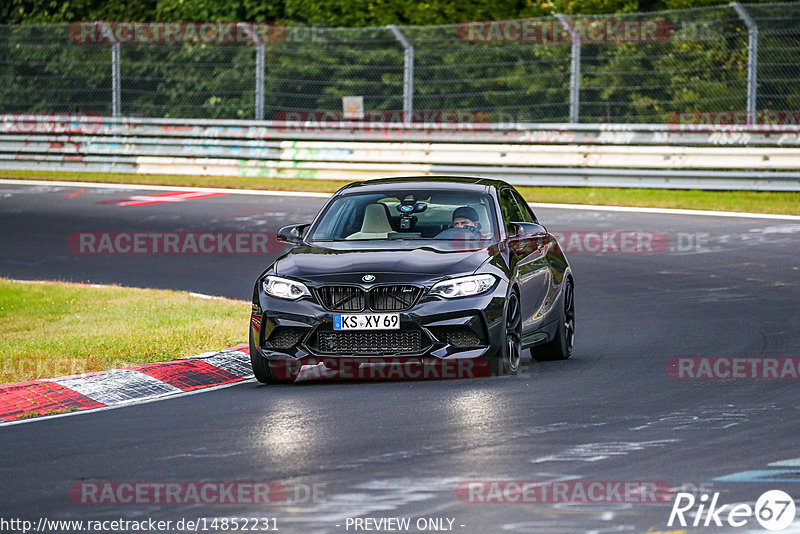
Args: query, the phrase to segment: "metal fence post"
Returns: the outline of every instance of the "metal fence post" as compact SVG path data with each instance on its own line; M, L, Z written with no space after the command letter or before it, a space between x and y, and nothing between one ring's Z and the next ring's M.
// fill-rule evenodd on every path
M239 22L237 25L237 31L248 38L251 42L255 44L256 53L255 78L255 111L254 116L255 120L264 120L264 80L265 58L265 44L260 36L255 33L252 23Z
M121 56L120 43L115 41L112 45L112 117L119 118L121 114Z
M261 43L256 45L256 66L255 81L256 85L255 96L255 120L264 120L264 81L265 59L265 45Z
M734 9L739 17L743 20L748 29L748 66L747 89L747 125L753 125L757 124L757 77L758 55L758 26L743 6L737 2L729 3Z
M104 21L94 21L93 25L98 34L111 41L111 99L112 108L111 113L113 118L119 118L121 114L121 54L120 43L117 39L114 34Z
M414 48L395 25L388 25L387 27L393 34L396 39L400 42L404 49L404 73L403 96L404 123L411 123L413 110L414 62Z
M578 123L580 115L580 75L581 69L580 65L581 61L581 37L570 24L565 14L555 14L565 31L570 35L571 41L570 89L569 118L569 123Z

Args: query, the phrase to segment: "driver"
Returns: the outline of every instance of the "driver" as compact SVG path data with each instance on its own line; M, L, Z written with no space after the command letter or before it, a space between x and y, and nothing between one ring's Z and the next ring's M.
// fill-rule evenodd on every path
M454 210L452 217L452 224L453 228L461 228L476 231L479 229L479 218L477 212L474 208L467 206L461 206Z

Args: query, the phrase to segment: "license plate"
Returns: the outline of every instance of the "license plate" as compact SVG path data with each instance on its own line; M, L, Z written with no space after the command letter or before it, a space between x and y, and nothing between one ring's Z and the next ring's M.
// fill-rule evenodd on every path
M390 330L399 329L400 325L399 314L360 314L356 315L342 314L336 314L334 317L334 330Z

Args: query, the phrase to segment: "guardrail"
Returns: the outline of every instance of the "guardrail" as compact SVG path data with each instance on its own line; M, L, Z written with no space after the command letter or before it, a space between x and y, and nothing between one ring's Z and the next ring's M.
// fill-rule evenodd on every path
M295 123L288 121L226 121L171 119L113 119L94 117L0 115L0 169L177 174L352 180L383 176L461 174L502 178L517 185L542 185L770 190L800 191L800 126L609 125L525 124L506 126L483 124L429 124Z

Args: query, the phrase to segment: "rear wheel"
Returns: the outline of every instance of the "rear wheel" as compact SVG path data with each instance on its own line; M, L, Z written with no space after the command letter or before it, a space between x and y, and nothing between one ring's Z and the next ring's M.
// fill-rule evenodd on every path
M505 315L503 340L501 349L498 355L491 359L491 370L493 375L499 375L516 374L519 368L522 348L521 343L521 312L519 303L519 299L516 293L512 292L508 299Z
M566 360L571 356L574 342L575 330L574 289L573 284L571 279L567 279L564 286L564 293L562 309L555 338L551 341L543 345L531 349L533 358L538 361Z
M254 376L259 382L266 384L270 384L293 383L298 374L292 372L289 366L281 366L279 374L274 371L266 358L262 357L256 349L253 333L251 327L250 336L250 358Z

